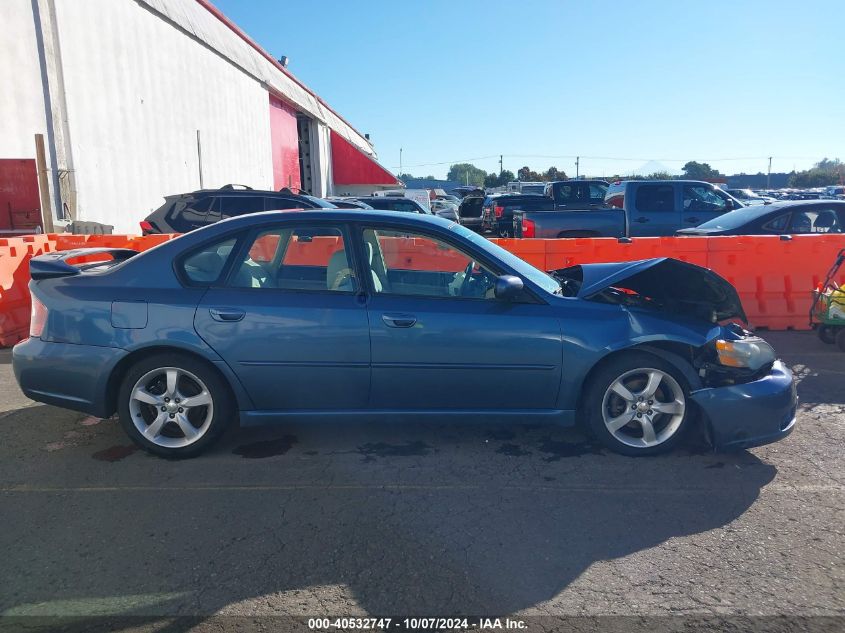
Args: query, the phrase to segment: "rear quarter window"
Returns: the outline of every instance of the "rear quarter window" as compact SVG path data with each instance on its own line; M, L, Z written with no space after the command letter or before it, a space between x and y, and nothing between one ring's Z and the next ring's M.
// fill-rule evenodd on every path
M205 245L191 252L177 262L177 269L181 277L192 285L211 285L219 279L234 248L237 239L233 237L224 240Z

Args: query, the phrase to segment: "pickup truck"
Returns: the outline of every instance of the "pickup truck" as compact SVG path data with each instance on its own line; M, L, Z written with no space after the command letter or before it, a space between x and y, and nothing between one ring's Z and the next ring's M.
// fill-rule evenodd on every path
M610 208L605 202L605 195L609 186L607 182L602 180L569 180L547 183L545 191L546 205L528 210L517 211L513 215L513 236L520 237L552 238L575 237L622 237L626 235L626 218L623 210Z
M538 212L514 214L515 236L543 238L568 237L617 237L674 235L677 230L698 225L731 210L743 207L741 203L714 185L705 182L684 180L619 181L607 187L602 204L591 205L591 211L570 211Z
M552 211L555 207L551 199L539 194L512 194L495 194L486 197L482 203L481 228L483 232L489 231L499 237L513 237L513 218L515 212Z

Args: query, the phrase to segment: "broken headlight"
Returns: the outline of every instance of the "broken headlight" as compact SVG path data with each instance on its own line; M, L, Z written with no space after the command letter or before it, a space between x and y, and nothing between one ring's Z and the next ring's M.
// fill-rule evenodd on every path
M757 337L751 337L738 340L717 339L715 343L718 363L726 367L745 368L755 372L762 367L771 363L776 359L775 351L768 343Z

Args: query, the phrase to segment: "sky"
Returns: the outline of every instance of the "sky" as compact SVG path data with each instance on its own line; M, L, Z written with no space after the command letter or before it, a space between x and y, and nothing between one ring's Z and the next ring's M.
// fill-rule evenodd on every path
M468 162L497 173L500 154L505 168L515 172L524 164L539 172L553 165L574 176L576 156L580 156L580 173L595 177L634 173L651 160L674 171L690 160L705 162L727 174L765 172L772 155L772 173L807 168L824 157L845 159L845 0L760 0L689 2L647 0L566 2L562 0L354 0L214 0L216 6L275 57L289 56L289 69L362 133L369 133L382 164L396 173L401 169L414 175L444 177L451 163Z

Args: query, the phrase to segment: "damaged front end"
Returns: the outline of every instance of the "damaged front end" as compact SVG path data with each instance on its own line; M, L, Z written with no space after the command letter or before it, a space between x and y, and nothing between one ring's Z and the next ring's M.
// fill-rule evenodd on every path
M550 272L561 283L561 294L586 300L623 306L629 309L632 316L637 312L653 312L669 316L676 322L685 320L710 325L705 342L680 346L686 350L682 355L694 372L687 374L690 385L690 396L706 420L714 447L721 450L747 448L775 441L789 434L794 426L797 407L797 395L792 374L768 343L742 327L738 322L748 322L738 294L731 284L711 270L670 258L657 258L633 262L578 265ZM676 358L681 349L676 346L671 349Z
M737 321L747 322L747 318L736 290L731 284L711 270L671 258L657 258L631 262L587 264L556 270L550 273L561 283L564 294L587 300L646 310L721 326L719 335L700 347L690 349L687 359L699 376L703 385L711 387L738 384L751 381L766 373L775 361L775 352L767 343L742 327Z
M564 293L584 299L656 310L664 313L688 316L714 323L735 320L748 321L737 292L731 284L711 270L671 258L655 258L631 262L586 264L573 266L549 272L561 283Z

